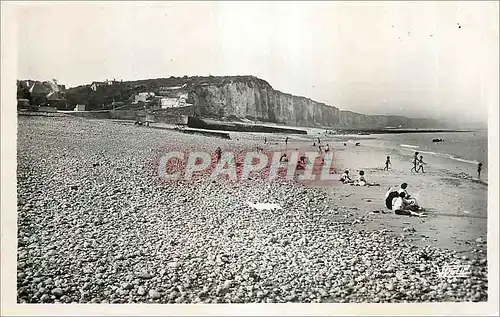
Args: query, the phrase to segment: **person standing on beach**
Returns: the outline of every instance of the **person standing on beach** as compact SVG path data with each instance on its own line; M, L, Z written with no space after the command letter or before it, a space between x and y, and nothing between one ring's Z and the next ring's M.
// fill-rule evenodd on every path
M318 144L320 144L320 138L318 136Z
M482 163L479 163L478 166L477 170L478 174L478 180L480 178L482 166Z
M411 170L411 171L415 171L415 172L417 171L417 167L418 157L419 152L415 152L415 154L413 160L413 166Z
M267 144L267 137L265 137L264 140L264 144Z
M328 153L330 151L329 144L327 144L325 149L325 153Z
M286 146L288 142L288 137L286 137L285 142Z
M217 163L219 162L221 158L221 154L222 152L220 147L218 147L215 152L216 152L217 162Z
M392 165L390 161L390 156L387 156L385 164L385 166L384 170L389 170L389 165Z
M418 161L418 165L417 174L421 169L423 174L424 172L425 174L424 168L423 166L427 164L423 161L423 156L420 156L420 159Z

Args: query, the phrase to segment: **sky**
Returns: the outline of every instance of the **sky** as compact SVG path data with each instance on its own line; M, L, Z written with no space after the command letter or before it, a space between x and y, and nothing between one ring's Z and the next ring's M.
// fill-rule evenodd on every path
M409 2L127 2L91 2L35 3L17 3L18 79L46 80L54 78L69 87L112 78L127 80L189 75L254 75L267 81L277 90L306 97L347 110L370 114L385 114L453 120L487 122L488 105L498 105L499 51L498 2L433 2L427 1Z

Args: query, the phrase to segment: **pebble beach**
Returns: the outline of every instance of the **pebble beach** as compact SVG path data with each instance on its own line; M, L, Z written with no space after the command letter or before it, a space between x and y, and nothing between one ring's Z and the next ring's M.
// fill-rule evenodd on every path
M372 212L381 206L366 205L366 193L376 200L375 188L356 188L358 194L349 198L351 189L337 186L318 188L289 181L267 182L258 178L245 182L216 181L202 178L194 183L181 182L170 184L158 182L155 160L159 152L168 149L191 151L237 150L262 146L262 140L244 136L229 140L137 126L126 123L61 116L18 116L17 160L18 222L17 299L19 303L311 303L443 302L488 301L486 228L468 236L462 248L445 242L441 235L430 241L407 239L432 225L431 221ZM445 264L469 266L467 277L442 277L438 274ZM248 206L247 201L280 204L282 210L257 210ZM376 181L381 182L380 172L369 171ZM389 183L397 184L399 177L394 177ZM345 166L348 159L339 155Z

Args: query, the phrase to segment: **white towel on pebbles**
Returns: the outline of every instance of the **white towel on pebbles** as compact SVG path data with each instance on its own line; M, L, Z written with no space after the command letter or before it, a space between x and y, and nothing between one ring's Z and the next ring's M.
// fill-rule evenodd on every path
M255 203L247 202L247 203L249 206L258 210L273 210L275 209L278 210L283 208L278 204L268 203Z

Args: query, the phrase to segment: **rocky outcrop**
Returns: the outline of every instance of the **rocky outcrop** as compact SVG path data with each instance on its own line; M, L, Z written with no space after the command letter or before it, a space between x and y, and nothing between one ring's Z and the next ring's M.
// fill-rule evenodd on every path
M288 125L310 127L347 128L376 128L391 127L414 128L427 128L438 127L439 123L433 120L423 119L413 119L401 116L366 115L348 111L342 111L335 107L303 97L292 95L275 90L266 81L253 77L237 77L214 83L207 83L191 87L189 96L190 102L194 104L194 113L200 117L219 118L230 118L257 120L259 121L280 123Z

